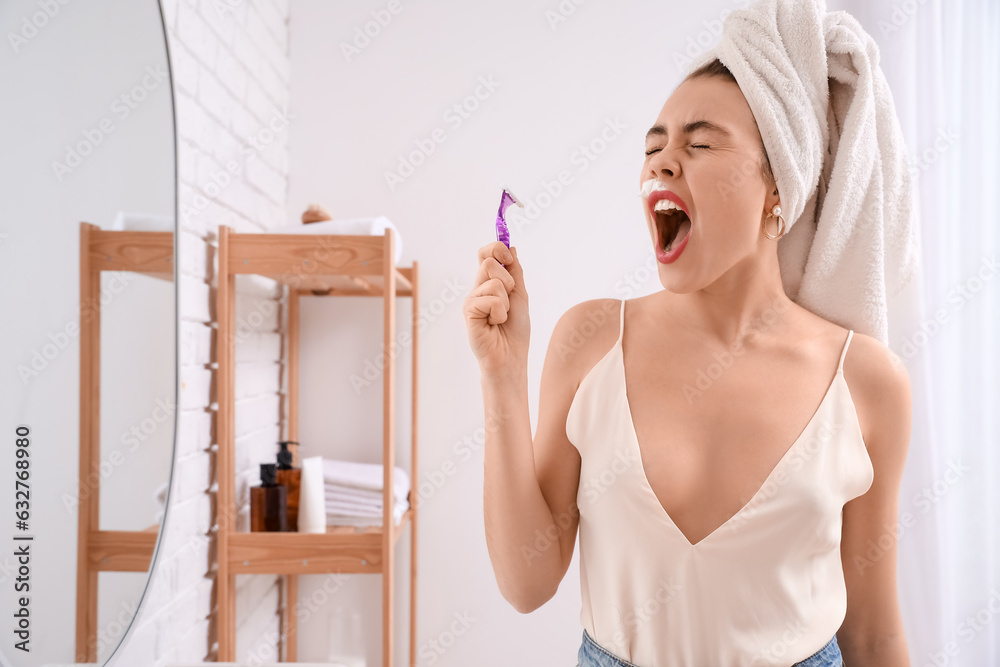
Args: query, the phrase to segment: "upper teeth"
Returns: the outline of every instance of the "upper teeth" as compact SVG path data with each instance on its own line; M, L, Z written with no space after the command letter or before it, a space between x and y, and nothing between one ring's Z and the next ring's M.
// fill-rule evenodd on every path
M682 210L681 207L674 202L668 199L661 199L656 201L654 205L654 211L663 211L673 209Z

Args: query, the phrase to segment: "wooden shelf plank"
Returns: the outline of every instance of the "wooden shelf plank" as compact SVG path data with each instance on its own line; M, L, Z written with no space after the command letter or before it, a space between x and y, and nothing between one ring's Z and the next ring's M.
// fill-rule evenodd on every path
M170 232L112 231L95 228L90 233L90 265L93 270L104 271L128 271L145 274L169 281L173 280L173 251L174 234Z
M364 235L313 235L262 233L230 233L231 273L257 274L274 278L293 285L299 277L326 275L380 275L385 272L382 264L383 246L383 237Z
M231 574L318 574L330 572L351 573L380 573L382 569L382 526L328 526L326 534L311 534L292 532L267 532L233 533L229 534L228 563ZM393 543L397 541L405 525L414 514L411 507L404 514L394 530Z
M87 541L88 559L93 570L108 572L144 572L149 570L158 532L150 530L132 531L90 530Z
M299 290L339 296L382 296L384 291L383 237L364 235L307 235L308 244L303 244L303 234L231 233L229 245L231 261L230 273L253 274L269 277ZM412 288L412 267L398 268L394 270L397 296L410 295Z
M346 276L315 275L317 276L299 276L293 281L286 283L301 295L332 296L365 296L382 297L384 293L384 278L380 276ZM412 296L412 289L408 284L406 277L402 274L402 269L396 269L396 297Z

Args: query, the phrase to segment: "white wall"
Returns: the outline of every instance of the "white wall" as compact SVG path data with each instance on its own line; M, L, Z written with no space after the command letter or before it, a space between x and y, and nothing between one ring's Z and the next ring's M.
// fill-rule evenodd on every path
M215 658L216 640L211 621L214 581L213 476L215 472L213 341L216 230L222 223L242 232L261 231L284 224L288 168L287 147L290 125L282 125L288 101L287 4L281 0L224 1L200 0L164 0L177 112L180 195L180 405L177 449L166 531L149 592L132 633L114 660L114 665L158 665ZM280 346L278 323L282 308L272 280L241 280L237 284L237 321L260 323L241 330L236 368L237 494L243 505L237 528L247 530L248 487L259 483L258 463L273 461L279 434ZM278 642L278 590L275 576L242 576L237 578L237 658L273 659ZM229 162L235 162L238 173L229 172Z

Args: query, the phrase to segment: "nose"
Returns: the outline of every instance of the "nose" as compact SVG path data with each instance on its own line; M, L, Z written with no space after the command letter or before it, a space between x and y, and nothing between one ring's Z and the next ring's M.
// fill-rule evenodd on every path
M655 178L662 176L677 177L680 172L680 167L679 163L673 156L672 152L667 148L663 148L656 153L649 162L649 173L650 177Z

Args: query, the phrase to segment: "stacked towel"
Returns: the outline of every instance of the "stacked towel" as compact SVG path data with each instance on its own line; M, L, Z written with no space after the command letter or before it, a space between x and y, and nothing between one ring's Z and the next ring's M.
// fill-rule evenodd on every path
M175 232L175 220L173 216L141 213L131 213L123 211L119 211L110 228L113 231L158 231Z
M299 225L291 225L270 230L275 233L293 234L346 235L385 235L385 229L389 228L393 229L395 257L394 261L398 265L402 256L403 240L397 227L385 215L371 218L361 218L337 220L328 220Z
M327 523L333 525L351 525L358 526L381 525L383 514L383 484L384 468L383 464L371 464L329 459L323 459L323 466L325 499ZM393 481L393 519L397 525L409 506L410 477L403 468L395 466Z
M777 243L782 282L789 297L820 316L888 343L887 299L902 290L918 269L919 245L911 210L911 183L906 149L889 87L879 64L879 48L854 17L844 11L826 12L825 0L762 0L727 15L719 44L694 63L693 70L717 57L734 75L753 113L771 163L788 232Z

